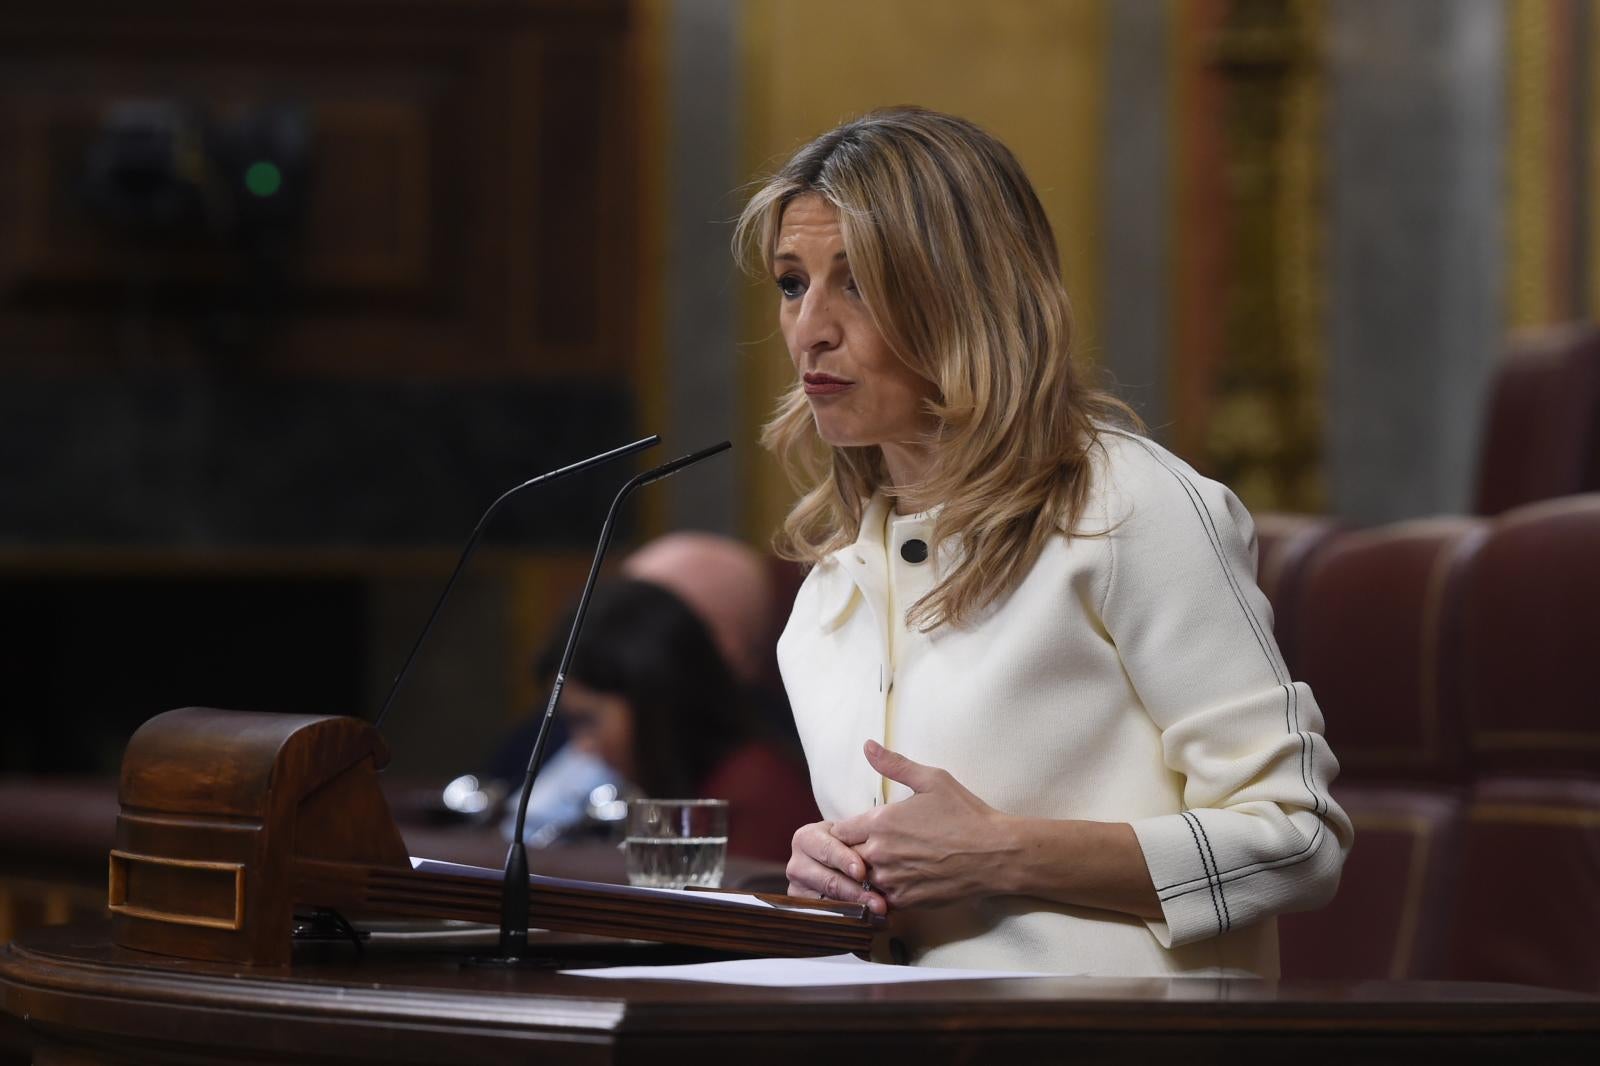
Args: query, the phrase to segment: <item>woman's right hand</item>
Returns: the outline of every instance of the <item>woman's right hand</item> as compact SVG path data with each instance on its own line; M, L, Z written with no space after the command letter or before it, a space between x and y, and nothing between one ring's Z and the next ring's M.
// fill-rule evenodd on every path
M823 821L805 825L796 831L792 840L791 857L787 865L788 893L795 896L863 903L876 915L887 914L887 903L882 895L870 887L870 873L866 863L857 852L837 839L832 832L833 822Z

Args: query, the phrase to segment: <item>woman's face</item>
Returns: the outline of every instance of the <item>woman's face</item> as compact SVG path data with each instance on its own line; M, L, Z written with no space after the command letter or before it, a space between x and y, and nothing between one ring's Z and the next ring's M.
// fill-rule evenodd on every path
M560 708L569 732L570 742L580 751L599 758L630 782L636 780L634 753L634 726L632 709L622 696L594 690L569 677L562 690Z
M852 277L836 208L815 193L794 198L781 215L772 268L780 293L779 321L791 358L809 401L819 436L834 447L914 444L933 428L922 403L937 394L933 384L918 376L895 355L874 324Z

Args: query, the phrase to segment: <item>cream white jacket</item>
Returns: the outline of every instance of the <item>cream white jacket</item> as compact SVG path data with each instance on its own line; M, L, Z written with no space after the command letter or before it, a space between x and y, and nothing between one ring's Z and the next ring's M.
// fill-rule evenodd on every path
M894 911L891 926L914 962L943 966L1136 975L1277 974L1276 913L1316 907L1332 896L1352 833L1349 821L1327 792L1338 766L1322 735L1323 719L1308 687L1291 681L1272 635L1271 609L1255 584L1255 543L1250 517L1232 493L1144 438L1106 432L1094 454L1094 479L1079 534L1054 537L1018 588L966 628L907 629L904 609L939 580L954 560L948 549L915 564L900 553L906 540L931 541L931 516L891 517L885 546L886 498L869 503L858 541L815 566L800 590L779 647L780 664L824 819L840 819L870 807L883 784L861 753L869 736L922 763L944 768L993 807L1016 815L1132 823L1162 904L1165 920L1153 921L1028 897L1000 896L937 909ZM897 617L887 617L892 565ZM891 802L909 795L902 785L889 784Z

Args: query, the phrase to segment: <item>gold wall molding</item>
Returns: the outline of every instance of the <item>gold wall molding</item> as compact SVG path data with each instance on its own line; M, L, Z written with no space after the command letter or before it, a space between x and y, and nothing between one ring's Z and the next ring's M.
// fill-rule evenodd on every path
M1549 271L1549 235L1544 201L1551 122L1546 110L1547 53L1549 48L1552 10L1548 0L1509 0L1507 32L1507 297L1508 325L1516 329L1552 322Z
M1593 192L1578 185L1586 163L1591 187L1600 161L1594 129L1600 106L1600 65L1594 60L1600 39L1594 0L1507 0L1506 167L1506 301L1508 324L1512 329L1544 326L1600 313L1600 284L1595 277L1595 264L1600 261L1600 220L1595 216ZM1589 203L1589 233L1580 232L1581 202ZM1579 52L1587 44L1587 84ZM1578 128L1578 115L1586 115L1587 129ZM1590 292L1582 292L1586 273Z
M1325 502L1322 454L1323 342L1323 126L1325 21L1322 0L1214 0L1183 7L1179 24L1179 133L1178 322L1172 375L1177 449L1229 485L1253 508L1318 512Z

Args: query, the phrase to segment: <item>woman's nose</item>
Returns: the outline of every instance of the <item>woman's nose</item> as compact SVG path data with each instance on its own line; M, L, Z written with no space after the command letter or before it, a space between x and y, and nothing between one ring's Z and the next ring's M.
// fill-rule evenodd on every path
M828 294L819 286L807 292L802 299L796 323L795 338L800 353L833 348L838 345L840 338L840 325Z

